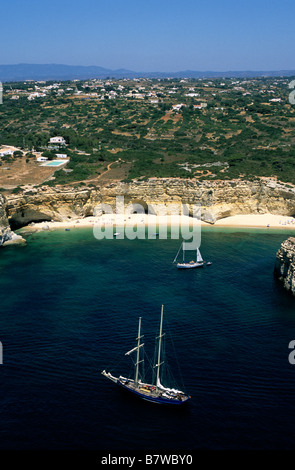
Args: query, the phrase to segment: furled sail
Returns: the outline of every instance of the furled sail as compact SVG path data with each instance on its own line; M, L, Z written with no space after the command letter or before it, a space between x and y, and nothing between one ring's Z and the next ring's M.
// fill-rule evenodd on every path
M125 353L126 356L131 354L133 352L137 350L141 347L144 346L144 343L140 344L140 345L135 347L129 351Z

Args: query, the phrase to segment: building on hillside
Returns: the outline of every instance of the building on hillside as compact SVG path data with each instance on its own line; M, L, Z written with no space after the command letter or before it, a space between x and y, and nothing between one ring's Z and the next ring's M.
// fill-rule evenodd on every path
M186 106L182 103L178 104L172 106L173 111L178 111L184 106Z
M49 141L49 144L60 145L66 145L66 142L64 138L60 136L54 136L56 137L51 137Z
M29 99L30 101L35 99L36 98L45 97L46 95L45 93L33 92L35 93L31 93L28 97L28 101Z
M207 107L207 103L203 103L205 102L199 104L193 105L194 107L194 109L202 109Z
M68 155L66 154L62 154L56 153L56 157L58 158L65 159L63 158L68 158Z
M0 157L11 156L13 156L14 152L15 151L19 150L18 148L14 147L6 146L2 146L0 149Z

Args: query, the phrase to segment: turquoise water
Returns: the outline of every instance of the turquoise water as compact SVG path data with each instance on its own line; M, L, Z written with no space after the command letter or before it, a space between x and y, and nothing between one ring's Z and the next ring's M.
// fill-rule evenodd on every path
M290 234L285 230L214 228L202 229L201 255L213 265L201 269L178 271L172 263L179 248L179 240L95 240L91 229L80 228L35 234L27 237L27 246L2 249L0 258L1 292L0 340L3 346L3 363L0 368L2 386L0 414L0 449L128 449L139 450L182 449L188 451L199 449L250 449L294 448L293 421L295 410L295 367L288 363L288 343L295 338L295 301L273 277L275 255L281 243ZM125 364L124 353L133 347L137 332L138 317L142 316L142 327L147 351L152 357L162 303L165 307L165 328L173 337L173 346L167 352L178 381L192 397L188 407L181 410L172 410L129 398L99 373L104 369L123 375L129 373L130 363Z

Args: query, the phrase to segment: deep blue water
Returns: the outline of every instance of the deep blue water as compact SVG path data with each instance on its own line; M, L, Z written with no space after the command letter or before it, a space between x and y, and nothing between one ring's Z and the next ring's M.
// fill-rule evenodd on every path
M203 229L201 250L204 258L213 262L212 266L194 270L178 271L172 263L180 244L178 240L96 240L90 229L49 232L29 236L27 246L2 249L0 255L1 291L0 340L3 346L3 363L0 367L1 386L0 403L0 449L76 449L109 450L124 449L141 450L182 449L186 451L201 449L294 449L295 391L295 366L290 365L288 344L295 336L295 301L273 277L275 255L281 243L290 234L286 231L213 228ZM177 410L151 404L126 395L99 373L104 369L126 374L124 353L133 347L137 332L138 317L142 316L142 332L152 355L158 326L161 304L165 306L166 325L173 336L173 349L167 351L171 359L176 349L178 358L172 365L185 389L192 397L188 406Z

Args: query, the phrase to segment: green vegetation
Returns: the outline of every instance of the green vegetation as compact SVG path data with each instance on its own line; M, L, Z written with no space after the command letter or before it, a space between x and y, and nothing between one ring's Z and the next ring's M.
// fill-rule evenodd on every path
M53 185L92 179L106 171L107 165L120 159L120 168L128 167L128 175L121 178L125 180L154 177L169 177L221 179L246 178L277 176L280 181L295 183L295 107L288 102L290 78L259 78L246 80L229 79L203 80L150 79L134 80L106 80L37 83L33 82L4 84L4 99L0 109L0 144L13 145L27 151L36 150L52 160L57 150L47 148L50 137L63 136L67 143L66 148L59 151L67 154L70 160L65 169L55 171L55 179L46 183ZM38 92L46 95L28 99L30 94ZM15 152L14 157L21 158L23 154ZM182 105L179 109L172 109L177 104ZM195 105L205 106L198 110ZM33 158L30 153L26 158Z

